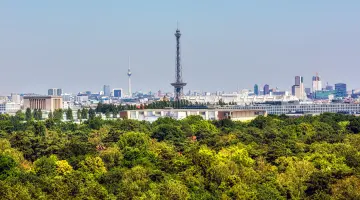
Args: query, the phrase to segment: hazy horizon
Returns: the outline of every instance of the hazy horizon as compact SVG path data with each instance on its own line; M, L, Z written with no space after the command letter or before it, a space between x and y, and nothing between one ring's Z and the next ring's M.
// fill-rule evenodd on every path
M32 92L45 94L49 88L62 88L65 93L72 93L89 90L95 92L101 91L104 84L109 85L113 88L122 88L127 92L127 79L128 57L131 56L132 83L132 91L173 91L170 82L174 82L175 58L175 33L177 21L182 34L181 41L181 50L184 81L188 83L184 90L221 91L233 91L244 88L252 89L255 82L261 87L265 84L289 91L296 75L304 76L305 87L311 87L311 78L317 71L322 79L324 85L328 82L332 85L341 81L348 85L348 90L360 87L358 76L360 72L360 12L360 1L292 1L262 2L258 1L244 2L232 0L222 2L213 0L153 1L71 1L67 0L57 2L40 0L36 1L0 1L0 67L1 75L0 94L7 94L11 92Z

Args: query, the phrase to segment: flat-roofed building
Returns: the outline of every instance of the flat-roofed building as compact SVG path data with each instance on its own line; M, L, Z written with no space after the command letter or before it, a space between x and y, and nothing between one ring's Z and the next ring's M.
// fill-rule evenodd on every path
M239 110L243 109L244 110L265 110L269 114L273 114L277 115L286 114L296 113L309 114L334 113L343 113L360 114L360 103L301 103L297 102L283 104L281 101L276 104L255 104L243 106L239 105L231 106L227 106L219 108L219 110L224 109L228 110L230 109Z
M62 97L58 96L24 96L24 109L30 108L31 109L39 109L49 111L53 111L57 109L61 109L63 108Z
M205 120L213 120L230 119L234 121L248 121L254 119L260 115L266 116L267 112L264 110L239 110L227 109L229 110L224 109L218 110L220 109L146 109L142 110L129 110L120 112L120 117L123 118L138 120L143 120L152 122L161 117L169 117L180 120L192 115L196 115L200 116Z

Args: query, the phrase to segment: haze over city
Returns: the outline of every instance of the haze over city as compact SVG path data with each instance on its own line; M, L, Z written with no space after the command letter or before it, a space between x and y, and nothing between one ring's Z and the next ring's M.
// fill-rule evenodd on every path
M360 70L360 26L360 2L356 1L303 1L299 2L291 1L266 2L254 1L249 2L229 1L168 1L83 1L54 2L46 1L0 1L0 65L1 75L0 94L8 94L12 92L25 92L46 93L48 88L58 87L67 92L89 91L101 91L104 84L123 88L127 87L128 56L131 56L132 83L133 91L155 91L159 90L172 91L170 82L174 81L175 58L174 33L178 22L182 33L181 44L181 51L184 81L188 83L183 91L191 90L215 91L219 90L232 91L244 88L252 88L255 83L261 86L267 84L289 91L295 75L303 75L305 87L311 87L311 78L317 71L325 83L347 82L348 88L359 88L358 77Z
M178 0L140 0L124 1L118 0L0 1L0 200L37 199L142 199L156 200L243 199L269 200L302 199L327 200L360 199L360 22L360 1L311 0L299 1Z

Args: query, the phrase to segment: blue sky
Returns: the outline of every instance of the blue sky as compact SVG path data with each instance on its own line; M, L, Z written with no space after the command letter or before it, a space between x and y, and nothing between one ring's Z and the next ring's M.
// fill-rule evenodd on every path
M304 76L305 86L310 86L311 77L318 71L324 82L331 84L344 81L351 88L360 88L359 76L360 70L360 1L333 1L329 0L309 1L244 1L230 0L225 1L205 0L192 1L188 0L177 1L167 0L100 1L84 0L72 1L68 0L58 1L0 1L0 67L1 75L0 94L14 92L29 92L46 93L48 88L60 87L66 92L88 91L100 91L105 83L113 87L127 88L127 58L131 56L133 76L133 91L140 90L146 91L153 90L172 91L170 84L174 79L175 59L175 39L174 34L177 20L183 35L181 39L183 73L184 79L188 84L185 89L213 91L220 90L233 91L239 88L252 88L255 83L261 86L266 83L289 91L296 75Z

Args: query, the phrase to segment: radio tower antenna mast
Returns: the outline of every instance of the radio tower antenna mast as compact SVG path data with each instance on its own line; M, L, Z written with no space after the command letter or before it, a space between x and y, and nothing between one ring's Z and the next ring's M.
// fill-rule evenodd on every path
M180 40L181 34L179 29L177 26L177 29L175 33L176 41L176 56L175 75L175 82L170 84L174 87L174 94L175 94L174 99L177 103L178 102L180 101L183 94L183 87L187 84L183 82L182 77L182 68L181 64L180 47ZM178 24L177 25L178 27Z

